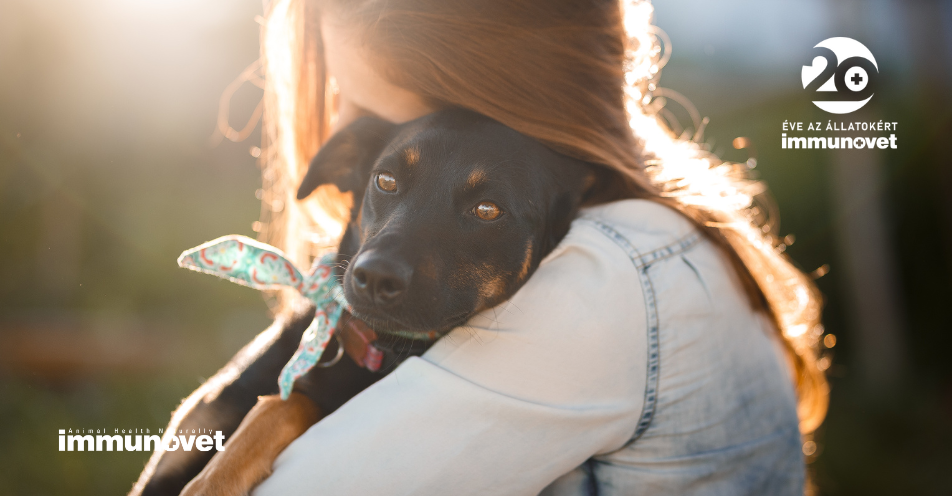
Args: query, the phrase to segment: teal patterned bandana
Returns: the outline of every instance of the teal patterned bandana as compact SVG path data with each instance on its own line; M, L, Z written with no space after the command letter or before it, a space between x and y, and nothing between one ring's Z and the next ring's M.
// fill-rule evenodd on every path
M291 391L295 380L307 373L319 360L335 330L343 310L349 308L343 293L343 288L333 276L333 265L336 259L335 254L329 254L316 261L309 275L305 276L295 267L279 249L240 235L229 235L208 242L182 253L178 259L179 266L217 276L245 286L261 290L292 287L316 304L316 311L314 319L302 336L298 349L282 370L278 382L282 399L287 399Z

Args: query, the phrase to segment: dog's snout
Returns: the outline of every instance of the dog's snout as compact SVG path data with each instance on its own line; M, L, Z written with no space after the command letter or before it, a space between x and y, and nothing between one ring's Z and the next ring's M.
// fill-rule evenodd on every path
M381 306L392 305L399 301L406 291L410 282L411 270L408 266L390 260L372 251L360 255L352 268L352 285L355 292L364 298Z

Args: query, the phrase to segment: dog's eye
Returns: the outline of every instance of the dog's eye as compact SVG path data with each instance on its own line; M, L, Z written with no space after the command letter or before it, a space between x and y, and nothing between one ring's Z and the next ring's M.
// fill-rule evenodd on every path
M473 213L482 220L490 221L499 218L502 214L502 210L495 204L491 202L485 201L479 204L474 208Z
M377 175L376 179L376 183L378 187L382 190L386 192L395 192L397 188L396 181L393 175L389 173L383 172Z

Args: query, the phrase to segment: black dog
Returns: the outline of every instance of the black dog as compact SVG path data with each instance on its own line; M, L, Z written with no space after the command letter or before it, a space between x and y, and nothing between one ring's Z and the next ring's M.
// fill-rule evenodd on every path
M387 373L407 354L422 354L432 341L424 339L439 336L466 322L469 318L510 298L534 272L542 259L561 241L598 175L590 164L561 155L498 122L466 110L443 110L399 126L371 117L363 117L335 134L314 158L297 194L302 200L320 185L331 184L355 196L352 217L339 247L339 272L352 313L379 333L378 348L392 351L380 373L370 372L347 358L331 368L315 368L295 383L295 392L304 394L325 416ZM260 395L275 394L277 374L290 357L314 309L271 327L269 339L259 339L240 352L220 373L186 400L169 429L211 428L231 434ZM132 494L175 494L206 465L211 453L177 451L152 457ZM333 356L333 344L326 354Z

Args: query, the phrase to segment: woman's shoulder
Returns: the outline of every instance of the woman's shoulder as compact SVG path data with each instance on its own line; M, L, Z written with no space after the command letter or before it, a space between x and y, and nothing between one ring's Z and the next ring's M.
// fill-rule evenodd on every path
M625 199L588 207L581 209L579 220L596 220L623 228L631 231L649 235L683 235L695 229L694 225L680 213L672 208L655 201L644 199Z
M482 312L438 342L423 356L425 360L479 385L510 397L552 406L573 407L597 404L625 404L627 409L640 408L644 386L646 346L646 308L637 268L625 250L601 230L595 221L575 220L569 232L511 299L496 307ZM615 215L599 216L598 222L610 222Z
M644 258L700 234L680 214L657 203L639 200L626 200L584 209L560 244L542 262L536 271L511 299L499 306L481 313L443 339L427 352L423 359L470 381L508 396L548 405L611 404L627 403L629 407L640 406L644 390L648 312L640 268ZM585 364L571 368L565 364ZM556 383L563 386L545 387Z
M542 263L564 256L569 251L580 250L602 255L605 259L628 258L637 265L649 262L661 252L683 249L700 241L700 232L688 219L674 209L650 200L630 199L607 203L582 209L562 242Z

